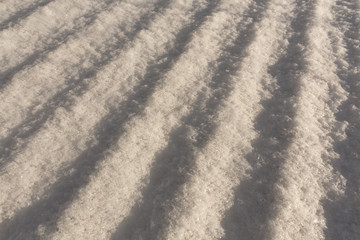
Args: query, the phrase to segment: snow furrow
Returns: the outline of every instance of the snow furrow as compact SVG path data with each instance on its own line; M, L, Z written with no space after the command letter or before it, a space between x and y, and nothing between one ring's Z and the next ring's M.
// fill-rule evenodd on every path
M325 137L331 131L325 126L318 126L319 119L310 108L314 106L319 115L326 114L330 123L333 112L328 110L329 101L324 85L334 89L335 93L341 95L341 90L336 83L336 76L331 72L322 73L326 80L320 79L316 72L322 69L328 69L323 59L318 59L319 53L318 47L322 44L326 44L326 40L317 36L323 32L317 28L316 21L323 22L322 16L323 2L309 2L297 1L297 11L301 11L292 23L293 36L289 40L287 52L269 71L277 81L277 86L272 92L273 97L263 102L263 111L256 117L255 128L259 133L258 138L252 143L253 151L246 157L252 167L249 178L241 182L235 193L236 204L228 211L228 217L223 221L228 223L225 239L231 239L238 236L247 236L247 239L303 239L303 235L308 239L321 239L323 224L323 219L319 216L321 195L324 191L321 185L323 180L327 177L326 173L331 171L326 158L322 159L323 154L333 154L317 140ZM313 98L317 93L322 94L323 100L309 102L303 101ZM310 138L314 147L312 150L307 150ZM339 96L333 103L332 107L342 100ZM317 79L319 86L314 85L311 79ZM313 184L318 184L316 194L312 190L316 188ZM308 131L306 125L314 128ZM319 65L315 64L316 59L320 61ZM319 42L311 40L319 38ZM321 176L318 172L323 171Z
M164 9L168 6L169 1L163 0L159 0L152 11L148 12L138 19L137 23L133 24L133 30L123 34L126 35L118 39L112 44L99 52L92 53L98 57L94 59L90 67L86 67L75 72L65 75L66 83L61 90L57 90L56 85L60 83L59 78L53 78L54 83L49 86L56 92L51 98L43 100L45 104L31 107L24 121L13 127L9 135L0 140L1 146L0 151L2 160L0 164L2 168L16 157L17 152L23 149L30 142L30 138L39 131L54 114L59 107L63 107L68 108L73 103L73 97L82 95L87 91L90 86L92 78L102 71L102 69L116 60L120 51L130 45L136 36L152 22L152 18L155 17L154 13ZM44 98L44 90L38 89L32 89L32 94ZM29 95L24 94L25 98L24 100L25 106L29 108L31 101L28 100ZM11 111L12 104L7 104L5 110ZM14 116L9 124L14 125ZM94 49L84 49L90 52ZM90 53L84 52L85 57ZM43 92L40 96L37 91ZM83 61L80 57L77 61ZM5 100L9 96L3 96ZM42 84L42 88L47 84ZM63 72L71 71L68 69ZM14 105L18 103L15 100ZM18 99L13 97L14 100ZM17 94L19 95L19 90ZM11 114L6 115L11 116Z
M9 209L3 210L12 212L11 208L24 206L30 200L33 190L37 196L41 195L41 189L55 181L51 181L47 178L58 176L57 171L63 171L60 167L78 156L80 152L85 150L96 126L106 113L113 109L107 104L114 104L125 99L131 92L136 90L136 85L142 84L141 79L156 77L156 71L160 72L164 62L170 64L178 48L179 42L183 39L182 35L174 35L182 28L187 29L186 25L194 13L200 6L193 7L191 3L187 5L176 7L157 17L147 30L142 31L132 44L119 55L119 59L113 62L94 78L100 80L101 84L96 84L90 87L88 92L84 96L74 100L76 104L67 111L63 108L58 109L53 120L32 139L30 145L3 170L2 181L7 182L3 189L2 201L14 202L14 196L17 200L15 204L7 204ZM38 152L38 157L32 161L28 161L28 156L33 154ZM23 172L27 172L30 177L18 182ZM79 125L78 120L88 118L85 124ZM43 167L49 170L48 174L41 174ZM183 11L189 7L193 8L184 15ZM140 52L137 50L146 48L148 52ZM169 51L167 47L173 45L173 50ZM165 28L173 29L170 31L164 32ZM33 188L41 188L35 192ZM75 141L79 146L73 146ZM16 169L21 171L12 171Z
M44 1L39 1L32 4L30 4L25 8L18 11L13 14L6 19L1 21L0 24L0 31L4 30L17 24L22 20L26 18L38 10L39 8L47 6L50 3L56 1L54 0L42 0ZM15 8L19 8L16 5L12 7Z
M205 20L209 10L217 5L210 4L208 8L195 14L197 20L189 26L186 26L177 34L174 49L162 56L163 62L158 60L156 64L148 69L148 73L144 77L144 81L139 83L138 90L134 89L135 92L126 102L122 103L118 109L112 109L116 111L104 117L98 125L96 135L98 143L87 150L77 158L70 168L74 168L73 172L64 171L70 175L60 179L54 184L53 189L50 189L43 199L36 202L26 210L21 210L18 215L10 222L4 223L2 228L10 234L14 228L18 227L16 223L17 219L23 219L25 226L29 219L33 217L31 214L35 214L39 209L45 206L54 208L54 212L49 212L49 214L56 214L56 211L61 211L60 207L65 207L68 201L72 199L81 185L86 183L87 179L86 175L84 171L88 171L89 176L95 166L97 159L101 153L111 147L113 139L106 140L104 137L110 133L114 134L115 139L122 134L122 128L112 129L123 121L126 122L131 115L137 113L132 111L140 110L133 103L138 102L147 101L143 94L150 96L155 83L163 76L158 72L164 71L172 66L177 57L185 50L187 39L196 28L201 26L200 23ZM34 233L37 226L45 221L47 216L40 218L30 226L26 231ZM57 198L63 195L63 191L73 189L73 193L70 192L69 195ZM166 16L174 18L174 10ZM76 185L71 179L80 177ZM162 19L158 22L163 24L170 19ZM98 155L90 154L95 150L99 151ZM163 30L168 27L162 25L159 30ZM10 192L6 199L10 200L10 194L17 196ZM137 52L138 48L136 48L131 54ZM18 198L17 206L18 208L20 198ZM27 191L27 187L25 187L24 191ZM54 203L60 204L58 207ZM191 10L188 14L192 15ZM66 180L68 176L70 181ZM124 67L128 67L125 63ZM156 37L156 30L154 34ZM140 45L139 48L144 47ZM171 28L177 27L176 25ZM106 92L103 94L106 96ZM14 187L8 189L14 189Z
M87 238L96 233L84 231L85 222L86 216L96 213L96 218L94 218L92 223L87 222L87 224L101 225L102 228L111 229L115 227L114 223L119 222L127 215L133 203L133 197L139 196L140 191L139 187L143 184L142 179L148 174L149 166L155 157L155 155L166 143L167 137L173 125L178 125L177 121L187 112L189 108L192 108L191 103L196 100L196 89L203 89L202 76L198 76L199 80L195 82L190 79L195 77L203 67L199 69L195 68L191 68L188 78L181 81L175 79L175 84L173 78L183 69L187 69L185 65L189 64L189 59L193 59L199 53L203 52L203 47L196 45L205 39L192 40L197 43L184 54L175 67L168 75L167 80L167 86L160 91L154 94L145 112L145 116L136 117L127 125L125 134L120 139L117 145L120 149L111 150L112 154L100 166L98 172L90 181L89 185L80 192L79 199L70 205L68 210L65 212L59 225L60 231L54 238L57 239L64 239L69 232L81 238ZM228 6L223 14L217 13L211 23L216 24L226 13ZM215 25L200 35L203 38L219 27ZM112 221L108 221L107 211L115 213ZM113 193L110 201L108 197L104 195L108 191ZM73 227L73 217L77 223L77 227ZM238 16L239 6L233 14ZM161 125L152 127L153 123L161 123ZM204 58L202 65L207 64ZM78 215L74 215L75 212L82 212ZM234 16L229 19L237 19ZM233 30L234 26L227 30ZM215 57L217 55L205 57ZM182 96L186 93L190 95ZM159 137L154 139L154 135ZM106 204L101 203L106 200ZM181 88L181 94L178 92ZM178 96L174 95L176 92ZM90 206L90 213L88 210Z
M293 125L291 120L295 114L295 110L293 106L296 100L296 93L299 87L299 78L301 73L305 68L304 55L300 46L306 42L306 31L311 18L314 5L313 1L308 3L301 1L295 1L296 18L291 21L289 34L289 39L285 42L286 50L276 63L269 67L268 72L271 76L270 80L275 82L265 88L269 93L271 97L261 101L262 110L254 119L253 123L254 129L258 135L251 143L253 150L244 156L250 167L246 172L248 176L240 180L240 184L234 189L234 203L232 207L228 209L223 220L223 224L225 235L223 239L233 239L244 235L248 239L272 239L272 229L268 222L270 218L274 216L274 212L273 208L274 202L277 197L274 187L279 178L279 169L285 160L280 154L288 149L291 138L293 138L292 133Z
M0 0L0 22L4 21L13 15L17 12L21 11L30 7L30 6L42 1L43 0Z
M339 158L334 162L334 168L339 171L346 181L343 194L338 194L329 199L324 199L324 214L326 218L326 228L325 233L326 239L355 239L360 236L360 182L359 178L360 174L360 93L360 1L336 1L333 11L335 16L333 23L334 28L331 34L333 41L333 46L336 59L338 76L341 80L342 87L347 91L348 95L347 99L340 105L338 113L336 115L337 120L345 123L345 138L334 142L334 150L339 154Z
M83 16L93 9L102 6L97 0L84 0L80 2L75 2L70 0L60 1L52 1L48 0L49 4L41 8L24 21L21 25L16 25L15 27L9 28L0 32L0 40L2 44L0 46L0 72L4 72L20 63L24 59L33 53L45 47L52 38L56 37L61 33L73 28L75 23L79 21L79 16Z
M261 190L256 192L260 192L264 195L256 198L259 205L268 206L264 209L265 215L261 218L265 224L262 238L269 238L269 231L271 239L324 239L325 219L322 203L323 199L342 191L341 186L343 181L340 175L333 170L332 163L337 156L333 147L334 137L342 137L342 126L336 120L335 115L339 106L346 96L339 79L336 74L336 67L328 33L331 29L329 23L332 17L330 10L334 1L320 0L307 3L310 10L303 21L294 30L301 35L296 37L296 41L289 41L289 51L292 47L296 52L288 52L288 57L298 57L301 62L293 62L288 59L289 65L280 62L279 69L275 64L278 79L286 77L293 80L280 87L286 95L290 94L290 98L281 97L279 106L283 107L278 114L272 112L277 122L273 128L277 131L270 134L271 138L262 136L260 142L267 139L275 151L266 153L267 156L272 156L268 164L258 172ZM281 75L286 71L283 67L295 67L296 71L287 76ZM269 106L273 107L277 102L270 102ZM261 143L257 146L263 147ZM279 114L282 118L278 119Z
M71 89L81 84L83 79L92 75L107 62L111 63L111 60L125 44L131 42L132 37L141 30L141 21L153 15L154 2L144 1L139 0L137 1L123 1L119 4L112 7L111 10L101 13L92 25L78 34L74 38L63 44L54 52L45 57L42 61L27 69L16 74L8 85L0 94L0 100L6 104L0 105L0 123L2 127L0 130L0 135L4 136L8 135L13 128L18 129L23 125L31 121L46 108L45 103L52 97L63 90L65 94L67 89ZM159 0L158 4L169 2ZM133 29L134 26L139 28Z
M243 61L247 54L246 50L250 49L249 45L253 39L254 31L261 31L255 27L257 23L261 19L262 13L265 10L266 4L254 0L252 4L245 14L238 28L238 33L237 37L228 48L226 48L217 61L219 64L216 68L213 77L209 80L208 87L208 97L204 100L196 102L189 114L183 117L181 121L181 126L172 130L169 135L169 139L166 147L158 153L150 170L149 178L149 182L142 192L141 205L135 205L130 214L121 224L116 233L113 234L112 239L139 239L147 237L151 239L169 239L169 236L165 236L170 223L169 220L171 211L176 205L175 197L194 170L195 158L196 151L203 148L212 139L217 123L213 122L216 117L217 113L232 90L231 78L239 68L239 62ZM171 216L174 223L179 220L180 216ZM198 226L194 226L198 232L202 229ZM182 213L186 208L182 208L177 211ZM189 239L182 236L176 236L180 239ZM210 236L205 237L206 240Z
M13 15L20 10L22 10L30 7L30 6L42 1L44 0L0 0L0 22L1 22L7 19L12 15Z
M268 66L276 61L283 49L285 38L290 24L294 2L272 1L266 3L259 1L259 7L251 12L249 18L254 19L250 22L251 27L238 40L240 49L242 44L249 45L245 58L232 61L238 66L236 71L229 75L230 79L224 85L230 88L229 94L221 94L222 98L217 98L218 105L211 104L212 100L208 100L208 113L199 116L202 122L195 126L191 126L194 130L199 142L194 142L193 156L187 161L193 161L192 168L185 172L181 167L181 174L186 179L186 183L176 195L172 201L167 201L167 205L171 210L167 220L169 224L164 239L250 239L251 235L247 235L245 231L238 235L227 232L229 223L226 219L225 211L231 206L233 189L240 181L246 177L249 166L245 157L251 150L250 144L256 135L252 125L256 115L261 110L260 103L261 99L266 98L267 93L263 88L269 84L264 82L271 81L271 77L267 71ZM157 205L161 205L161 198L153 197L158 201L153 208ZM189 116L190 122L199 115L194 112L194 116ZM233 58L237 58L237 52L230 49L230 53L235 54ZM214 107L219 109L217 114L212 113ZM208 134L207 139L202 137L203 133ZM235 221L238 229L241 222ZM266 10L262 9L264 4L268 5ZM173 167L166 170L172 172ZM205 130L211 128L211 132ZM224 73L220 75L228 76Z
M75 239L148 240L225 240L244 239L249 240L360 239L360 0L64 0L0 0L0 239L34 239L71 240Z
M119 2L114 0L109 0L102 3L104 4L93 9L81 16L75 19L73 28L67 29L60 32L60 34L50 40L47 40L46 43L30 54L21 61L16 65L6 70L0 74L0 91L10 82L15 75L26 68L30 68L37 64L38 60L45 59L48 54L56 50L65 43L72 37L78 33L79 31L83 31L93 25L100 14L109 9Z

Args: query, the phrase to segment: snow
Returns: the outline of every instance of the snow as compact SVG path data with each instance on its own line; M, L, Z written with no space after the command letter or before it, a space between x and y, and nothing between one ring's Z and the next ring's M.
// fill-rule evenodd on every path
M196 239L291 239L360 240L360 64L360 0L354 0L123 0L23 0L1 0L0 8L0 239L167 239L171 240Z

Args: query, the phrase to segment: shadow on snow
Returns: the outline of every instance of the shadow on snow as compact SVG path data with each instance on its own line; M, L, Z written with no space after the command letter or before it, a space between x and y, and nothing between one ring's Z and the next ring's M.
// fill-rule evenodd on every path
M29 115L23 122L16 126L8 136L0 141L0 154L1 158L0 167L0 175L2 169L16 157L17 153L26 147L29 142L28 138L37 133L46 122L46 121L52 117L57 108L61 106L69 109L73 101L72 97L77 96L78 97L82 95L88 90L89 82L97 73L99 71L114 60L121 49L127 44L133 41L140 31L147 28L158 13L162 12L169 6L170 2L169 0L160 0L155 4L154 8L140 18L140 20L134 25L134 30L126 34L125 37L121 37L114 45L106 49L102 55L91 68L82 69L77 77L73 77L67 80L67 83L65 88L58 92L50 99L46 102L42 108Z
M304 53L299 45L308 45L308 36L306 32L313 16L314 1L304 1L298 0L296 9L298 10L297 15L291 23L291 28L293 32L288 45L287 52L274 65L269 68L269 73L277 80L277 88L272 93L272 97L262 103L263 109L256 118L254 127L260 135L252 142L253 151L245 157L252 167L251 176L250 178L241 182L234 192L234 204L225 214L222 224L225 231L224 240L246 239L263 240L271 238L272 230L269 224L270 220L276 217L278 212L277 205L281 200L275 188L281 177L280 169L286 157L285 153L293 138L293 132L294 124L292 120L295 114L296 109L294 106L297 100L297 94L299 90L299 81L300 75L306 68L306 62L304 59Z
M99 14L106 10L116 0L108 0L102 8L98 8L91 11L74 20L75 27L73 29L67 30L57 36L51 40L50 44L47 44L45 48L34 52L21 61L19 64L6 70L0 74L0 91L4 89L11 81L14 76L19 72L25 69L30 67L35 66L38 61L44 59L49 53L53 52L68 41L70 37L74 36L77 32L86 28L90 26L94 23L97 18Z
M343 66L342 62L337 62L338 70L338 75L341 80L342 87L348 92L348 99L344 101L340 107L336 117L338 121L346 121L348 124L346 131L346 139L334 144L335 151L339 154L339 159L335 162L333 166L335 170L340 172L342 176L346 179L346 186L344 195L340 196L334 196L329 199L323 199L324 213L326 219L325 240L332 240L342 239L347 240L358 239L360 236L360 143L360 123L359 119L360 107L360 74L359 70L360 62L360 15L355 12L359 10L360 6L356 5L355 1L346 0L344 1L337 1L334 10L337 17L335 23L337 28L344 33L344 41L347 52L346 60L349 66Z
M125 131L124 127L133 117L142 113L150 96L152 95L156 87L163 77L173 66L186 49L187 44L192 38L193 33L206 19L216 4L210 3L208 7L196 13L197 17L192 24L188 25L177 34L174 46L169 52L158 58L154 65L149 66L143 79L134 90L134 94L129 96L127 100L109 112L97 125L95 133L96 144L90 147L74 160L69 168L70 173L59 178L45 194L41 199L36 201L30 206L22 209L10 220L6 221L0 225L0 235L6 238L18 238L25 236L28 238L37 238L37 230L39 226L44 226L46 235L56 231L56 223L63 210L67 208L76 197L80 189L88 184L91 175L95 172L97 164L106 158L108 152L116 143ZM165 1L158 2L158 11L163 8L159 6L165 7ZM144 27L144 24L139 24L138 27ZM147 21L153 18L149 17Z
M212 96L205 100L200 97L193 107L191 113L182 119L182 125L171 132L169 141L167 147L156 156L149 177L149 183L142 191L142 201L131 210L130 215L121 222L116 231L111 238L112 240L121 239L161 239L165 229L169 224L169 215L171 211L176 205L176 195L180 193L182 187L192 173L196 159L196 151L206 146L217 128L216 118L219 110L224 102L228 97L233 87L231 81L231 77L239 68L239 64L247 55L246 49L254 38L256 31L254 25L262 18L262 13L266 8L265 1L258 0L251 6L249 10L245 15L246 20L251 18L250 23L246 24L240 22L239 32L237 37L230 46L223 50L223 54L215 62L219 63L212 78L208 84L211 89Z
M54 0L46 0L33 4L28 7L24 9L20 10L13 15L11 16L7 19L0 23L0 31L2 31L14 25L19 23L22 20L26 18L32 14L39 9L39 8L44 7L52 2L56 1Z

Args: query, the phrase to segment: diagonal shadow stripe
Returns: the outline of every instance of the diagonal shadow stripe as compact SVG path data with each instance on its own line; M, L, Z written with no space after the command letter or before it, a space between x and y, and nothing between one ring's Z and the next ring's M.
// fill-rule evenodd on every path
M43 59L50 53L55 51L64 44L73 36L80 30L87 28L93 24L98 17L99 14L105 11L115 2L120 2L115 0L106 0L103 7L95 9L89 12L74 20L75 24L74 28L63 32L51 40L50 44L49 44L43 49L34 52L24 59L17 65L8 69L0 74L0 91L2 91L11 81L16 74L25 69L34 66L38 61Z
M347 53L346 61L351 66L348 68L344 68L341 62L337 62L338 72L342 87L348 92L348 99L342 103L336 116L337 121L341 122L345 121L349 124L346 130L346 140L335 142L334 146L335 150L339 155L339 159L334 163L334 167L346 180L346 186L344 195L340 196L335 195L330 197L330 199L323 199L324 213L326 219L325 240L332 240L341 239L345 240L360 239L360 142L360 126L359 115L360 103L359 94L360 96L360 72L355 70L360 66L360 16L356 13L360 7L355 1L345 0L336 2L335 12L337 27L341 29L345 26L349 26L348 30L344 32L344 40Z
M199 98L191 113L182 119L183 125L171 132L168 145L155 159L154 164L150 172L149 183L142 191L142 200L140 204L133 207L129 216L121 223L116 231L111 238L112 240L121 239L164 239L164 232L170 223L168 218L171 211L176 205L176 194L178 194L190 175L194 169L194 164L196 160L196 154L197 150L204 148L211 139L218 126L216 119L219 110L230 94L233 87L231 83L231 78L239 69L239 65L247 55L247 48L253 40L256 33L255 24L260 21L267 6L267 1L259 0L253 2L248 11L244 15L244 19L249 20L245 24L241 21L238 28L239 30L237 38L233 41L231 45L224 50L220 57L216 60L219 64L209 84L212 94L205 102Z
M6 29L11 27L13 25L17 24L22 20L26 18L32 14L39 9L39 8L44 7L52 2L56 1L54 0L45 0L37 3L33 4L28 7L17 12L16 13L0 23L0 31L2 31Z
M127 100L111 111L100 121L96 128L95 135L97 143L86 150L77 158L73 162L69 169L71 173L58 179L40 200L36 201L30 206L19 211L11 220L3 222L0 226L0 236L4 236L5 239L23 235L36 238L36 230L41 225L45 226L46 235L56 230L56 223L64 210L68 207L77 196L79 190L87 185L90 180L90 176L95 172L95 166L106 158L107 151L113 147L125 131L124 127L126 123L136 116L142 113L148 100L155 90L159 82L168 71L170 71L183 52L186 51L187 44L191 41L193 33L204 23L208 16L214 9L218 1L212 1L206 8L201 10L195 14L195 18L193 22L185 27L177 34L174 46L171 50L164 55L158 58L154 65L149 66L145 75L142 81L134 90L134 94L129 96Z
M306 32L312 19L313 11L316 1L306 1L298 0L296 3L297 14L291 24L291 27L294 33L290 39L287 51L274 65L269 68L269 72L277 81L278 87L273 93L272 97L262 103L263 111L256 117L255 124L255 128L260 136L252 143L253 151L245 157L252 167L251 177L247 180L241 182L234 192L234 205L226 212L222 223L225 233L223 240L247 239L252 240L271 239L272 230L268 224L270 220L275 218L278 212L276 203L279 197L274 187L280 178L280 167L285 161L285 153L291 142L294 136L292 131L294 127L293 119L296 111L295 104L297 100L297 93L299 90L299 80L301 73L306 70L306 64L304 53L300 46L308 46L308 36Z
M90 68L82 69L78 77L69 79L65 88L55 94L52 98L48 100L42 108L29 115L23 122L16 126L8 136L0 141L0 154L1 158L0 167L0 174L2 174L1 170L16 157L17 154L26 147L29 142L27 139L37 133L50 117L51 118L58 107L62 106L68 108L72 105L73 101L72 96L81 96L88 90L89 82L98 72L113 61L121 49L127 44L133 41L140 31L147 28L151 23L155 17L169 7L170 1L168 0L159 0L152 9L143 16L140 19L135 25L132 31L126 34L126 37L119 39L117 43L105 50L100 59Z

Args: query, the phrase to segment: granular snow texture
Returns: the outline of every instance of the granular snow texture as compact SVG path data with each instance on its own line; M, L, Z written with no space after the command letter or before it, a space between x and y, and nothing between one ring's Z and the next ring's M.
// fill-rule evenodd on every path
M0 240L30 240L34 239L57 240L273 240L360 240L360 0L47 0L0 0Z

